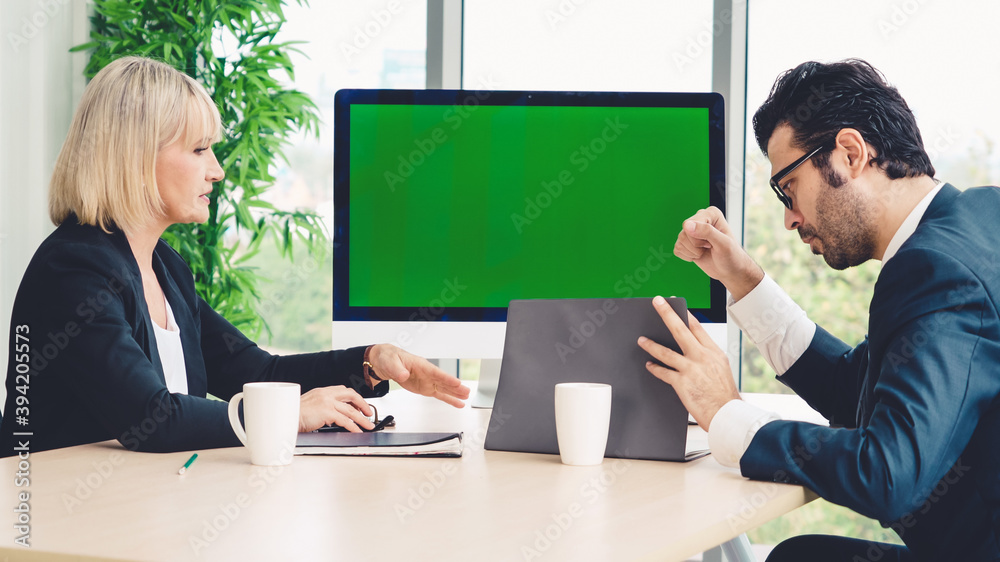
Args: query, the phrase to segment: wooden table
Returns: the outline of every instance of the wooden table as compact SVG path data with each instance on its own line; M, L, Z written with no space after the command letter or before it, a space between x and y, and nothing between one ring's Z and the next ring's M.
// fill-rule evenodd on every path
M374 401L382 415L394 414L398 431L465 431L465 454L459 459L424 458L297 457L289 467L253 467L244 448L204 450L184 477L176 473L191 453L153 454L129 452L113 441L33 454L29 458L30 486L16 487L19 458L0 459L5 537L0 552L16 560L86 560L90 558L141 560L558 560L682 560L724 542L815 499L815 495L799 486L750 481L708 457L688 463L607 459L598 467L562 466L558 456L485 451L483 446L490 410L458 409L399 390ZM29 492L30 549L15 545L18 493ZM691 439L705 439L701 429L691 428Z

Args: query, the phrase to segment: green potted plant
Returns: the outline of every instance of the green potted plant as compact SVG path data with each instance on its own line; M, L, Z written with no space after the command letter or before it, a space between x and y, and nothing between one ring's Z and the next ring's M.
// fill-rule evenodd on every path
M184 257L194 273L197 290L207 303L250 337L258 337L267 327L256 309L260 298L257 273L245 264L267 238L276 240L282 256L293 260L293 247L303 247L311 256L322 258L330 242L320 217L312 212L279 210L261 197L275 181L270 172L291 137L301 131L318 136L318 109L306 94L283 86L274 74L283 73L293 80L294 70L289 55L296 42L278 42L275 38L285 20L283 12L284 0L96 0L90 41L71 50L93 50L85 71L89 78L114 59L130 55L153 57L176 67L203 84L220 109L225 138L213 148L227 176L217 183L210 199L210 219L204 224L173 225L163 238Z

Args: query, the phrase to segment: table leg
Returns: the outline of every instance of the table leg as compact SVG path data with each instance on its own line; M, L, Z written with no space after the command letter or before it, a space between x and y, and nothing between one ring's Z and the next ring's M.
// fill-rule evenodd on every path
M751 549L750 543L745 533L720 545L728 562L756 562L756 558Z
M706 551L702 555L702 562L723 562L723 557L721 548L722 547L718 546Z

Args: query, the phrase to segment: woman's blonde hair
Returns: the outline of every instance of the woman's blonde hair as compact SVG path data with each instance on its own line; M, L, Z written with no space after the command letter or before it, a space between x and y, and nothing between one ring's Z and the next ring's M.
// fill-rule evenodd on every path
M221 121L218 109L203 87L187 75L162 62L140 57L124 57L109 63L90 82L85 90L56 163L50 185L49 210L51 219L57 226L74 213L80 223L98 226L107 232L112 225L128 233L148 224L163 213L163 202L159 194L155 178L156 157L159 150L177 141L214 143L221 139Z

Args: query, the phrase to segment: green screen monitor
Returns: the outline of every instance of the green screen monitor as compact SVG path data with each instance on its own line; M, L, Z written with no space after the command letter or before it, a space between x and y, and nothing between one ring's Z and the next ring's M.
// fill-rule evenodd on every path
M334 339L337 346L386 341L435 357L500 357L507 306L511 299L683 296L702 322L725 323L725 289L694 265L673 256L673 247L683 220L711 204L725 211L724 112L722 96L714 93L631 93L428 90L340 90L335 96L334 271ZM458 339L497 340L501 342L453 343Z

